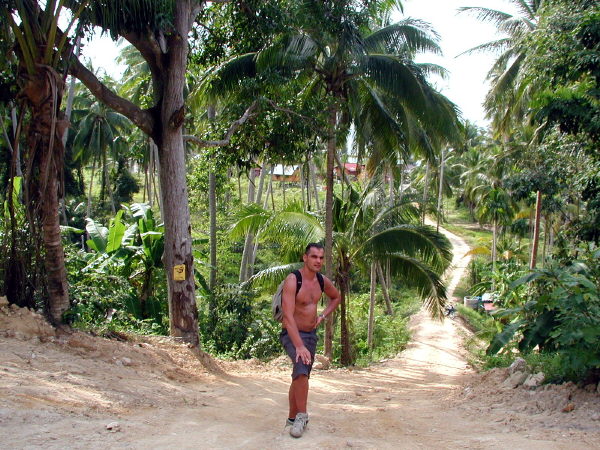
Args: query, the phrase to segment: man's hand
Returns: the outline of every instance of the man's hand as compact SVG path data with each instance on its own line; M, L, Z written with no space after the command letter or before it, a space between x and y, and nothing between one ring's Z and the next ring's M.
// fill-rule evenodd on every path
M315 325L315 329L316 327L317 329L321 322L322 322L326 319L325 318L323 314L320 314L317 318L316 324Z
M304 346L301 347L297 348L296 349L296 362L300 361L304 363L305 364L310 364L312 360L312 357L308 349Z

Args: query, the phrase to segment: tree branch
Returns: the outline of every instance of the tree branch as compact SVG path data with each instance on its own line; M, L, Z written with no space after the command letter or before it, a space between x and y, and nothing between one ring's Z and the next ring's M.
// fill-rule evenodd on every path
M195 144L201 147L216 147L225 146L230 143L231 138L238 128L246 122L249 118L253 116L258 106L258 101L254 101L246 110L242 116L231 124L223 139L219 140L204 140L192 135L183 135L184 140Z
M91 92L97 99L111 108L127 117L139 128L149 136L153 136L154 121L153 117L148 110L144 110L128 100L121 97L109 89L88 69L74 56L70 57L69 73L81 81Z
M294 115L306 120L314 122L318 121L313 117L311 117L305 116L294 111L290 109L278 106L276 102L272 100L268 99L264 100L274 109L278 111L284 112L290 115Z

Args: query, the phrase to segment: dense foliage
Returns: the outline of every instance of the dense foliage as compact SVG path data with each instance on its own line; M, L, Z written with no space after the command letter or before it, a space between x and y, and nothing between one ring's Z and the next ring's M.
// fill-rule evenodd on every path
M167 236L177 228L191 249L185 264L195 264L188 292L197 291L183 317L196 320L204 348L220 356L268 358L279 353L278 324L269 319L269 288L260 290L257 281L265 274L280 278L299 257L307 241L327 238L330 274L345 298L336 320L332 355L346 365L396 353L408 341L407 318L421 296L438 316L444 310L445 288L440 278L450 257L447 241L424 224L426 214L445 220L444 197L452 197L463 212L473 240L468 294L496 293L495 315L463 310L488 345L487 364L504 363L516 352L549 367L549 379L582 379L598 371L600 196L600 86L600 6L590 0L514 0L518 15L476 7L463 9L497 25L503 37L474 47L473 51L500 50L488 76L492 85L484 104L492 122L488 130L456 122L456 108L430 84L429 75L444 75L442 67L414 61L422 51L439 52L439 35L419 19L389 20L397 1L295 1L193 2L199 15L190 33L188 65L180 66L182 103L166 121L159 114L172 97L164 97L169 57L154 58L156 51L171 55L179 2L40 2L22 0L3 2L1 50L8 56L0 64L1 147L0 290L13 303L46 311L57 323L62 317L74 326L110 333L135 332L169 334L171 286L164 281L173 274L166 265ZM121 81L97 75L62 57L77 52L75 34L86 36L95 23L115 37L125 35L134 42L123 49L121 60L127 67ZM53 308L47 276L66 264L68 284L67 310ZM65 101L39 108L33 95L36 67L49 71L38 79ZM191 218L178 228L166 226L175 206L189 190ZM63 7L71 8L82 26L63 40L57 28ZM181 149L186 174L170 172L164 159ZM94 94L79 83L67 90L66 73L75 66ZM174 122L185 131L171 147L161 146ZM59 235L58 212L66 251L52 249L61 239L44 239L49 229ZM164 188L176 175L187 178L165 195ZM343 173L340 166L351 158L359 173ZM106 101L109 89L127 102ZM67 260L44 260L53 251ZM41 200L49 191L57 194L51 203ZM67 119L72 126L63 134Z

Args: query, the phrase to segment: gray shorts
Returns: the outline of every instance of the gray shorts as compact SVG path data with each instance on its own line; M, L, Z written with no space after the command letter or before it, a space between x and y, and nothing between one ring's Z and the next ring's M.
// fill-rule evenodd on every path
M283 329L280 335L280 341L288 355L291 359L293 364L292 379L294 379L301 375L305 375L309 378L311 372L315 356L318 339L316 329L310 332L299 331L300 336L305 346L309 351L311 355L311 364L305 364L301 361L296 362L296 349L290 338L286 329Z

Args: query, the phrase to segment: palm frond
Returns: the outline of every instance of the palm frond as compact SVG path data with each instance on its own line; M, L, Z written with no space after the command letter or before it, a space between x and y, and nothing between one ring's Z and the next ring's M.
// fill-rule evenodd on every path
M490 23L496 26L500 25L507 20L511 19L513 16L510 14L501 11L483 7L461 7L457 9L460 14L464 12L474 16L481 21Z
M303 249L308 242L318 242L324 237L324 230L321 224L317 218L309 214L303 212L289 211L283 211L274 215L269 222L264 233L264 238L270 240L277 242L281 242L284 249L296 250L299 248Z
M314 40L309 36L305 34L283 35L271 45L257 54L256 63L258 71L263 71L267 69L272 69L290 71L294 71L304 68L312 59L317 51L318 47Z
M420 260L401 253L387 255L391 265L389 265L392 274L400 278L403 284L409 287L417 288L426 308L434 318L443 319L443 313L446 302L446 289L439 274L433 271L427 264Z
M366 60L366 70L369 81L373 82L378 89L407 103L414 110L418 110L422 108L425 102L423 88L423 81L417 71L417 67L409 63L391 55L381 54L370 54Z
M250 203L250 204L242 206L236 215L236 219L230 228L230 237L235 240L243 237L250 233L257 234L259 230L267 224L273 213L271 213L255 203Z
M201 82L199 88L207 102L212 103L216 102L220 98L224 98L236 92L240 86L241 80L255 77L257 72L256 63L256 53L248 53L243 55L234 57L208 73Z
M384 258L391 254L400 253L412 257L418 258L424 261L440 274L446 269L452 258L452 246L449 240L443 235L430 226L406 224L388 228L370 237L364 242L362 246L365 253L373 255L379 258Z
M291 271L301 269L302 263L293 263L271 267L272 268L265 269L257 273L248 279L245 284L257 288L265 290L271 290L274 294L277 287L286 277Z
M420 52L430 52L436 54L441 54L441 49L438 44L440 37L427 22L411 18L407 18L399 22L388 26L374 32L364 39L364 45L366 50L371 53L389 53L398 55L406 53L414 54Z
M427 76L432 75L436 75L444 79L448 78L449 74L448 70L441 66L436 64L428 63L418 63L417 65L423 74Z
M497 53L506 51L506 50L511 48L513 41L511 38L503 38L500 39L481 44L464 51L458 54L457 56L468 55L475 53L484 52L493 52Z

